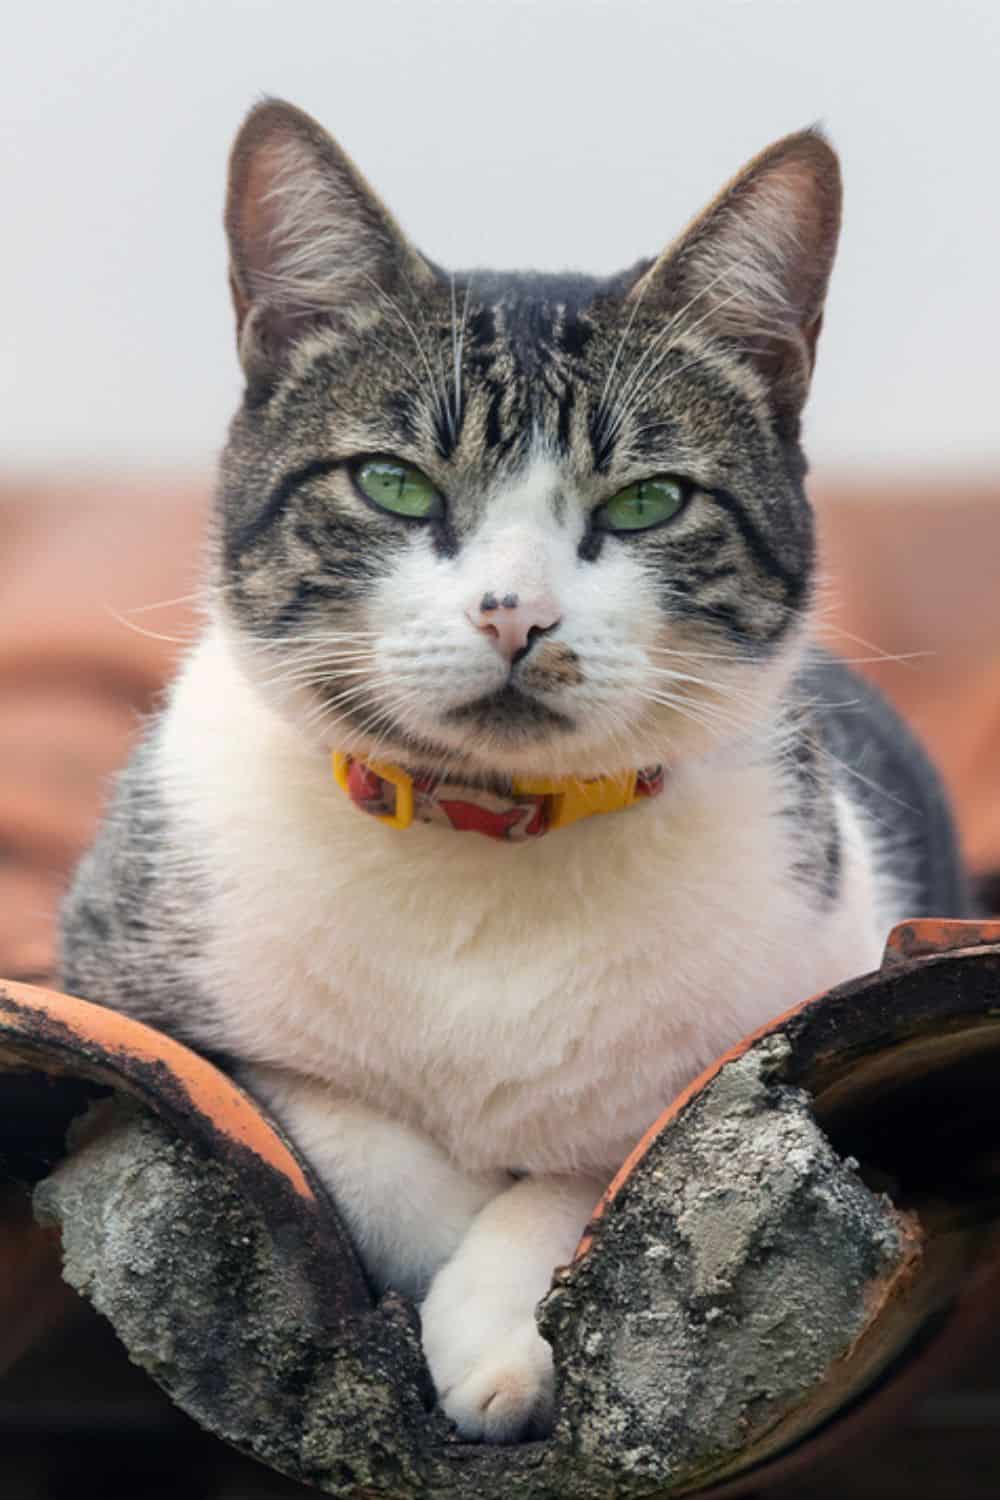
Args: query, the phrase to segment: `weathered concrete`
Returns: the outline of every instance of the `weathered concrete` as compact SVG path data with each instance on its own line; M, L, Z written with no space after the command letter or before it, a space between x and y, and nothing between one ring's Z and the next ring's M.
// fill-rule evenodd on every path
M912 1232L886 1198L873 1195L857 1175L856 1164L841 1162L814 1121L806 1094L772 1080L788 1049L779 1035L768 1039L725 1068L657 1142L618 1196L601 1234L600 1255L587 1255L542 1304L542 1328L557 1350L561 1382L556 1440L595 1469L606 1469L610 1492L679 1487L716 1474L804 1401L862 1334L880 1294L912 1252Z
M283 1472L336 1493L362 1475L371 1491L391 1495L418 1492L425 1480L419 1454L432 1393L420 1353L416 1319L398 1298L383 1304L380 1314L339 1327L326 1327L308 1287L252 1205L235 1191L229 1171L172 1137L159 1121L127 1110L118 1126L82 1147L36 1190L36 1214L61 1223L65 1278L111 1321L134 1361L150 1373L183 1409L218 1435Z
M371 1495L596 1500L684 1491L738 1466L776 1424L816 1395L828 1373L849 1355L887 1288L915 1253L910 1227L836 1155L810 1115L807 1095L776 1080L788 1045L775 1035L726 1067L651 1146L600 1221L592 1247L545 1299L539 1316L557 1364L557 1421L551 1441L508 1449L455 1446L432 1402L414 1314L400 1298L387 1298L372 1314L330 1325L295 1265L224 1167L177 1140L162 1124L133 1113L70 1157L38 1191L38 1212L62 1224L66 1277L112 1321L131 1355L207 1428L280 1470L341 1497Z

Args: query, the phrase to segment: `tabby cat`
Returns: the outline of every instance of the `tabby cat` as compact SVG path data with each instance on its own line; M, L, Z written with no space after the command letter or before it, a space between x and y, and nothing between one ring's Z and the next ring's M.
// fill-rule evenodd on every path
M286 103L268 100L250 113L233 148L226 223L245 396L225 448L211 543L206 627L124 774L64 909L62 976L66 988L135 1014L219 1058L280 1118L332 1192L374 1282L419 1299L426 1355L443 1407L464 1437L507 1441L544 1430L552 1408L552 1364L533 1312L624 1154L682 1085L737 1037L808 994L876 966L888 927L903 916L960 912L963 886L948 813L928 762L883 702L814 645L814 541L799 431L840 219L838 160L819 132L795 133L759 155L661 256L614 277L445 272L411 245L351 162L316 122Z

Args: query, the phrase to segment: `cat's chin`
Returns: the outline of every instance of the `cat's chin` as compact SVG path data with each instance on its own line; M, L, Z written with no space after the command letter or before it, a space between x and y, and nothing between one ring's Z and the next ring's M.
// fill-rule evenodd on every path
M720 750L718 735L686 719L679 722L660 708L627 732L623 719L612 739L589 732L586 724L556 710L509 683L495 692L444 710L433 723L381 719L381 732L369 740L360 715L343 740L327 747L399 765L412 773L433 772L438 778L486 787L500 787L513 777L547 779L590 779L663 763L692 762Z
M538 739L547 739L555 735L572 733L576 728L575 720L550 708L537 698L525 693L511 682L506 682L499 690L448 710L443 717L447 724L481 730L495 743L503 743L506 737L517 746Z
M328 746L399 766L413 774L432 773L436 778L501 791L509 785L511 777L556 778L567 776L587 777L610 773L623 768L607 765L607 748L583 744L577 725L557 714L539 713L536 705L519 707L506 715L493 700L482 700L463 711L450 711L438 728L397 724L387 726L375 737L349 732L339 744Z
M510 688L446 712L439 726L418 729L397 725L378 736L377 758L398 762L414 773L434 769L450 779L488 786L508 780L513 775L549 776L563 773L556 763L563 760L565 743L578 731L574 722ZM575 774L590 774L586 767Z

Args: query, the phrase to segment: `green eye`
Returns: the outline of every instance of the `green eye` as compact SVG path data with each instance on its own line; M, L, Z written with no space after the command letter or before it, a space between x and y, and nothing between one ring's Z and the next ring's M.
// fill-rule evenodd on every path
M441 515L443 506L441 497L428 478L413 466L390 459L370 459L362 462L353 469L354 480L364 496L379 508L402 517L420 519L430 519Z
M670 476L658 476L631 484L612 497L596 512L595 521L602 529L615 532L639 531L653 527L669 520L681 510L686 497L686 488L682 480Z

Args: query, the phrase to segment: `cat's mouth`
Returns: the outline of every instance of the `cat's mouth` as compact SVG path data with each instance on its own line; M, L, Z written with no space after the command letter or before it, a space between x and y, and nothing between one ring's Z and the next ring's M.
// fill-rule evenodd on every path
M571 732L577 727L571 718L550 708L538 699L525 693L509 680L498 690L446 711L443 717L450 724L472 726L488 731L492 734L515 733L522 739L526 730L536 733Z
M546 742L577 732L578 724L508 681L499 689L460 704L439 710L434 720L418 723L388 711L374 698L358 699L346 706L338 705L338 719L366 737L374 731L383 758L402 753L410 764L420 766L471 756L478 760L485 753L491 761L494 755L543 747ZM511 768L492 767L500 775L507 774ZM336 703L340 694L331 692L331 701Z

